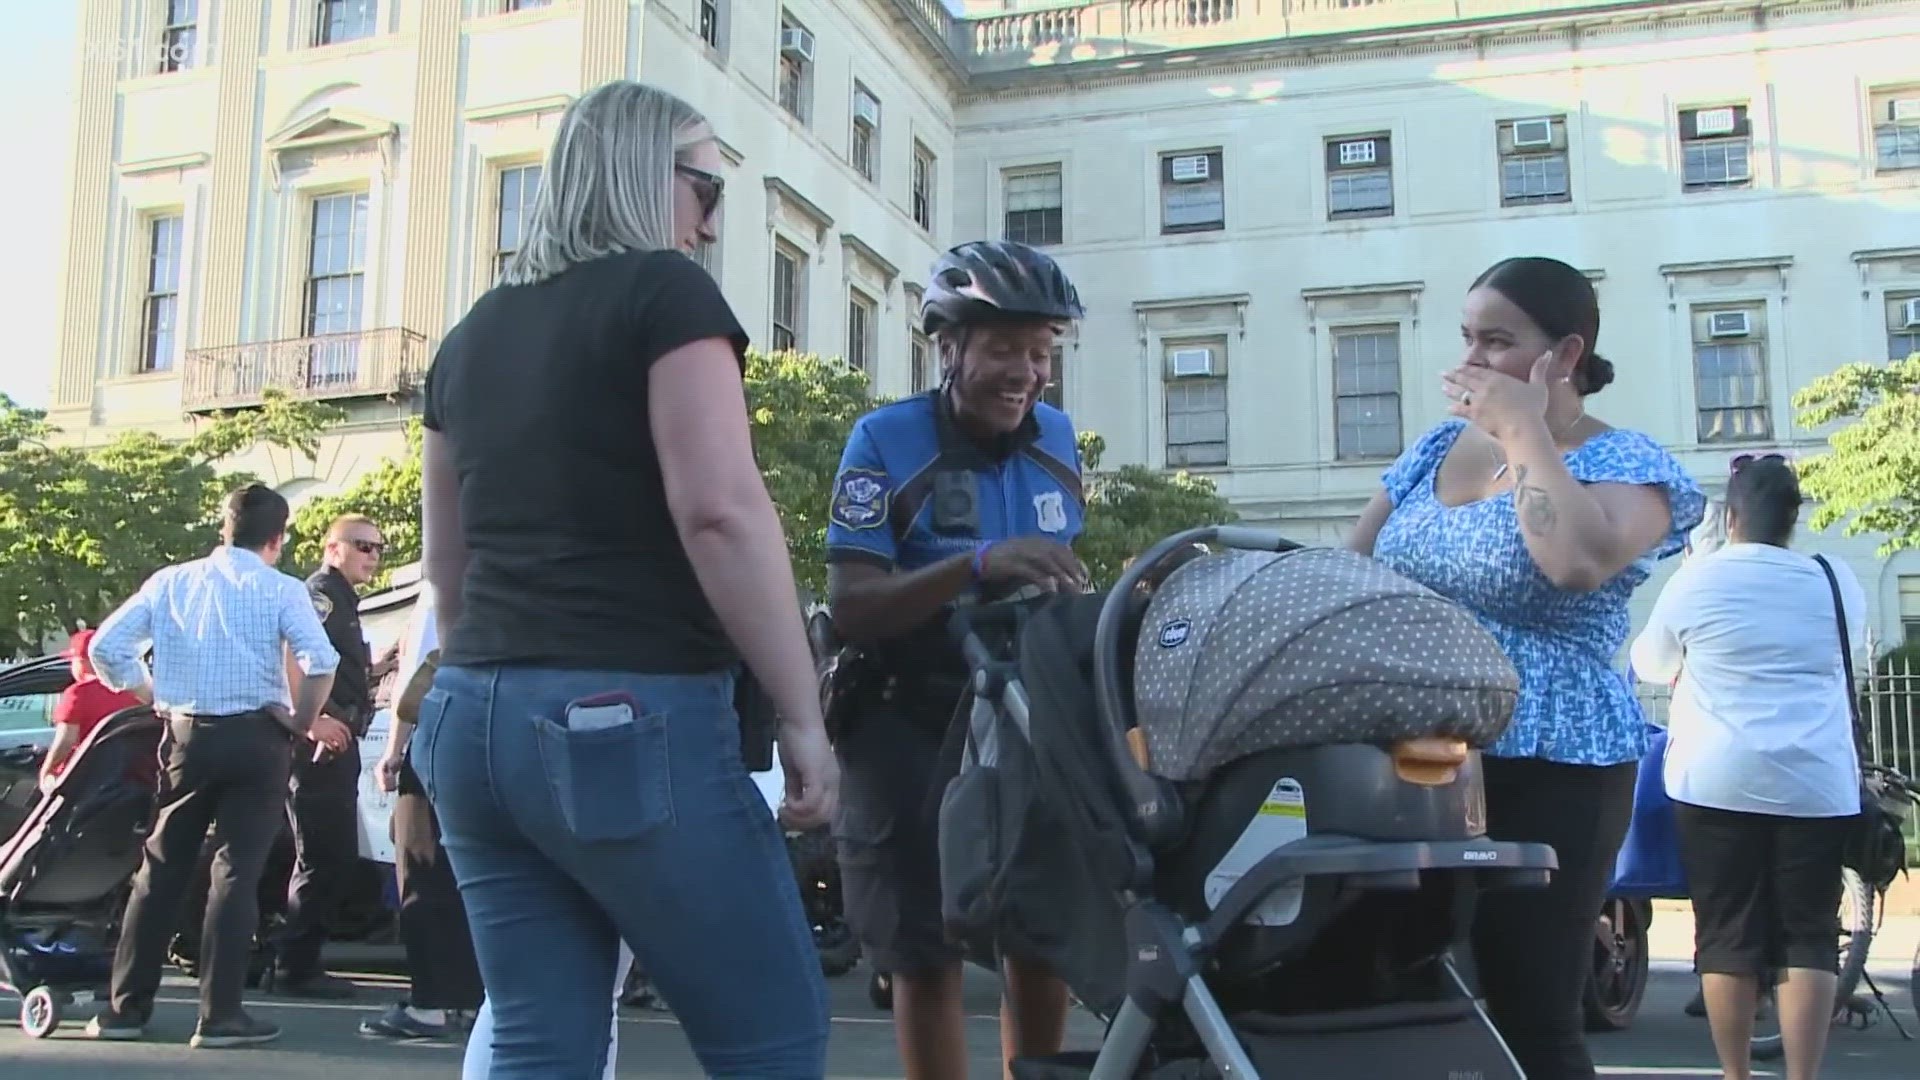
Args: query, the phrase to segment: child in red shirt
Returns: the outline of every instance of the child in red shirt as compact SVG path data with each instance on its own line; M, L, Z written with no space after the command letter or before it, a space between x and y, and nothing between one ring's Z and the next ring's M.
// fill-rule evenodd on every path
M75 682L60 694L54 709L55 736L40 769L40 787L43 794L50 794L73 751L99 723L115 713L142 704L132 693L113 691L100 682L86 653L96 631L87 628L73 635L66 653L70 659Z

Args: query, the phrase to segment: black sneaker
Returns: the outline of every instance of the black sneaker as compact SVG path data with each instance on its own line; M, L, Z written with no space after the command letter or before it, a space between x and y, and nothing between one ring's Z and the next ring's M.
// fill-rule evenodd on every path
M109 1007L96 1014L87 1024L86 1033L90 1038L111 1041L136 1041L142 1039L145 1033L145 1023L137 1019L118 1015Z
M281 1033L279 1027L269 1022L258 1020L244 1013L233 1018L210 1022L203 1020L198 1024L188 1044L194 1048L220 1049L261 1044L277 1040Z
M408 1042L435 1041L447 1039L452 1031L452 1023L433 1024L416 1018L404 1002L395 1002L379 1015L362 1020L358 1031L364 1037Z
M354 998L358 992L357 986L349 980L323 972L297 979L283 974L276 975L273 992L285 996L321 1000L344 1000Z

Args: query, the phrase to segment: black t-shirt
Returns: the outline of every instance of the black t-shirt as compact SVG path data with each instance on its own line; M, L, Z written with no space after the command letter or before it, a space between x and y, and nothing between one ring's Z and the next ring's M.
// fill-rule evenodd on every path
M698 582L669 512L649 421L648 374L653 361L693 341L717 337L729 340L743 365L747 337L710 274L677 250L611 256L580 265L537 285L494 287L445 337L426 380L424 424L447 439L459 472L462 527L470 556L463 587L464 611L441 649L445 665L506 663L657 673L713 672L738 660Z
M317 571L307 579L309 591L328 637L340 657L327 704L329 711L359 732L363 732L372 712L372 695L370 685L370 652L363 633L356 590L338 570L328 566Z

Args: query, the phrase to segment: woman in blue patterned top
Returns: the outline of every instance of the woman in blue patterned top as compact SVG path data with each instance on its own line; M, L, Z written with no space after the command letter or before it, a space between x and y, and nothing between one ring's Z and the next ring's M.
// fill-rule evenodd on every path
M1596 919L1630 818L1637 762L1644 750L1644 717L1615 659L1629 631L1628 600L1656 560L1677 553L1703 513L1705 497L1680 464L1645 434L1611 427L1586 412L1586 398L1613 380L1613 366L1594 352L1600 317L1593 288L1582 272L1553 259L1516 257L1495 265L1477 279L1464 304L1462 365L1442 375L1453 418L1429 431L1393 463L1356 527L1350 546L1468 608L1501 643L1520 675L1522 692L1511 725L1484 760L1489 835L1553 845L1561 865L1548 889L1493 892L1481 898L1473 935L1476 966L1491 1015L1530 1080L1584 1080L1595 1075L1583 1035L1582 998Z

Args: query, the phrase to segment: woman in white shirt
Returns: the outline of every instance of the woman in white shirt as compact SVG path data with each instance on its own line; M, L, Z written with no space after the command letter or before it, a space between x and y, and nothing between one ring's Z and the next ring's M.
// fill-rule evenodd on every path
M1789 1080L1815 1080L1833 1010L1841 880L1840 856L1848 819L1859 812L1858 766L1831 587L1819 561L1787 550L1802 500L1796 476L1780 454L1736 460L1726 495L1727 545L1712 554L1689 561L1665 588L1630 654L1639 678L1674 685L1664 777L1671 798L1696 921L1696 955L1715 1044L1727 1080L1749 1080L1749 1040L1761 976L1778 969L1777 1003ZM1866 596L1846 564L1832 563L1852 641L1864 641Z

